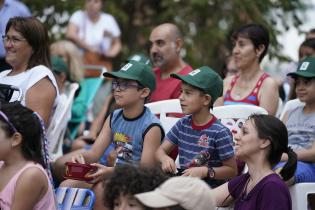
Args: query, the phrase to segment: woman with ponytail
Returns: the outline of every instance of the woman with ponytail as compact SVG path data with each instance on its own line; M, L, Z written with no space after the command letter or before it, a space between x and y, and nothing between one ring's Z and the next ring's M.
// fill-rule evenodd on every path
M288 133L285 125L278 119L269 115L259 115L253 114L246 122L242 128L240 133L235 136L236 143L235 148L235 153L236 157L244 161L248 167L248 172L235 178L213 190L214 192L217 206L228 206L234 202L234 210L263 210L267 209L288 210L292 210L290 193L285 182L289 180L294 174L297 164L297 156L288 145ZM279 162L283 153L287 154L288 160L281 170L279 171L279 175L273 171L273 167Z
M31 110L23 106L17 102L6 104L0 104L0 210L12 210L29 209L38 210L42 209L49 210L55 210L56 208L52 186L46 171L49 167L45 158L42 154L42 150L44 146L42 142L43 130L39 117Z

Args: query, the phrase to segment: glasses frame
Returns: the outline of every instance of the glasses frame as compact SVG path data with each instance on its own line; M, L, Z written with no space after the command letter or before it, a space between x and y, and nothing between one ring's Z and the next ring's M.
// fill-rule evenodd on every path
M18 131L17 130L16 128L11 122L7 116L4 112L0 111L0 116L5 122L6 123L7 123L9 127L14 133Z
M117 82L119 81L115 80L113 81L112 82L112 90L114 90L118 89L120 91L124 91L131 87L138 88L140 89L145 88L141 85L137 84L129 84L129 81Z
M13 44L11 45L16 45L21 42L23 41L27 41L26 40L25 38L19 38L12 36L14 37L10 37L6 35L3 35L2 38L2 40L4 44L9 43Z

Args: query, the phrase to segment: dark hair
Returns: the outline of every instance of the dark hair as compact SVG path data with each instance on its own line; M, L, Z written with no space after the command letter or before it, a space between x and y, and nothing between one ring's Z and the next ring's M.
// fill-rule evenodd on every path
M17 102L13 102L11 103L1 103L0 109L7 117L9 121L21 135L22 137L21 149L23 157L28 160L30 160L40 164L45 168L46 168L42 154L42 137L43 131L41 125L38 118L33 111ZM4 131L7 137L12 137L15 132L11 129L9 125L3 120L5 119L0 118L0 126Z
M271 145L270 146L270 150L267 159L273 168L280 160L283 153L288 153L288 160L282 169L280 173L284 181L288 180L293 176L297 166L297 156L295 152L288 146L288 134L287 129L283 122L277 118L273 116L269 115L258 114L254 114L249 117L250 121L252 119L257 130L258 136L261 139L266 139L270 140Z
M261 62L267 52L269 44L269 32L266 28L261 25L253 23L249 24L248 24L241 27L233 33L231 39L236 42L237 38L242 37L250 39L256 49L257 49L262 45L266 46L265 47L264 51L262 53L259 58L260 63Z
M18 32L25 38L28 43L32 48L33 52L28 62L28 68L32 68L38 65L44 65L49 68L50 68L49 40L47 31L44 26L39 20L34 17L14 17L9 20L6 26L5 33L7 33L11 27Z
M162 172L160 168L147 168L129 165L125 165L123 166L119 166L115 167L114 173L112 175L105 183L104 181L105 186L104 201L105 206L108 206L111 210L114 206L114 201L121 195L134 195L138 193L147 192L153 190L165 181L168 177Z

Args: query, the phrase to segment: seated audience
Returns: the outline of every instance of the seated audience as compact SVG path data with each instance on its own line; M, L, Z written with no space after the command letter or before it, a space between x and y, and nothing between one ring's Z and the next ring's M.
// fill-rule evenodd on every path
M114 161L115 165L134 164L140 164L146 166L154 166L156 162L154 155L164 136L164 132L159 121L144 104L151 92L155 87L155 80L154 73L148 65L135 61L130 61L117 72L105 72L103 76L113 78L112 88L114 97L117 104L122 109L117 109L107 118L99 135L90 150L77 150L62 157L55 162L55 169L56 175L61 179L65 170L64 163L71 160L81 163L94 163L98 162L110 144L114 144L115 148L116 160ZM115 169L112 167L106 167L100 164L95 164L99 169L88 177L93 179L90 183L96 183L107 178L105 177ZM86 185L77 181L68 180L61 184L64 186L73 186ZM96 206L100 205L101 202L97 199Z
M242 128L240 133L235 136L236 145L235 150L236 157L244 161L248 167L248 172L235 178L213 190L217 206L226 206L234 203L234 210L272 209L283 210L291 210L292 208L290 193L287 186L284 181L289 180L294 174L297 162L296 155L288 145L288 133L284 124L278 119L270 115L258 115L254 114L247 120ZM283 152L288 156L288 161L279 172L280 176L271 169L280 161Z
M153 191L140 193L134 196L145 206L150 208L145 209L168 210L215 210L215 204L213 196L211 190L207 184L197 178L189 177L173 177L166 181Z
M42 153L42 136L44 131L37 115L31 110L23 106L18 102L6 104L2 103L0 107L0 134L1 138L0 143L0 206L1 210L18 210L22 209L47 210L56 210L53 189L45 169L47 170L48 166L45 162Z
M165 140L159 148L156 154L156 158L161 164L163 171L171 173L176 173L176 166L174 160L168 155L176 145L179 151L179 161L181 169L185 169L182 176L191 176L205 179L210 186L215 187L225 182L225 180L236 176L237 170L236 161L234 155L232 135L228 128L222 125L219 120L214 117L210 112L214 101L222 94L223 84L222 80L218 74L208 67L204 66L191 72L186 75L172 74L171 76L182 81L181 90L181 94L179 97L180 103L184 114L189 115L180 119L171 129L167 134ZM201 164L193 162L195 156L202 153L206 153L206 158Z
M266 28L260 25L254 24L249 24L244 26L243 26L233 33L232 38L234 45L232 53L236 68L238 69L239 74L226 78L224 81L224 87L223 96L216 102L215 106L235 104L251 104L265 108L270 115L275 115L277 110L279 100L278 87L278 83L260 68L260 63L266 54L269 46L269 34Z
M306 104L303 106L299 106L287 111L284 115L283 120L287 127L289 136L289 146L296 152L298 161L296 171L293 178L289 184L305 182L315 182L315 129L315 93L314 95L315 87L315 57L308 57L299 62L297 69L297 71L287 74L294 79L295 85L295 91L298 99ZM285 164L288 158L286 154L283 154L281 161L285 161L276 166L276 168L280 167Z
M12 66L12 69L7 70L0 73L0 83L15 85L22 89L24 96L22 99L22 104L38 113L44 120L46 126L48 128L49 120L58 101L59 94L57 84L54 76L50 69L49 45L48 34L42 23L34 17L25 18L23 17L16 17L10 19L6 27L5 35L3 39L6 52L6 62Z

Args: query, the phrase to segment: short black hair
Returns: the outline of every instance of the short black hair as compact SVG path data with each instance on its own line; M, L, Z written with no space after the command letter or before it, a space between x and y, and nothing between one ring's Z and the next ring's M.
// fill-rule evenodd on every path
M104 200L104 204L112 210L114 206L114 201L121 195L134 195L140 193L151 191L153 190L165 181L168 177L162 171L159 167L151 168L147 168L139 166L126 165L122 166L116 166L114 172L110 178L104 182L105 187Z
M262 53L259 58L259 61L262 61L267 52L269 44L269 31L263 26L259 24L252 23L243 26L236 30L232 35L231 39L234 41L236 41L238 37L242 37L250 39L256 49L257 49L261 46L259 45L264 45L265 47L264 51Z

